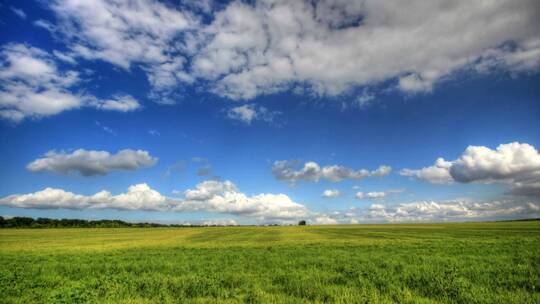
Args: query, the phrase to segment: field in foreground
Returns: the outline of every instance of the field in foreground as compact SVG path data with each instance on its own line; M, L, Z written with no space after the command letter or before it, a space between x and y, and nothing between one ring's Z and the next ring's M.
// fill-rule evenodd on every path
M404 225L363 225L284 227L141 228L55 229L0 229L0 303L78 302L115 303L199 303L216 302L291 303L312 302L357 303L371 302L376 303L540 303L540 221L523 222Z

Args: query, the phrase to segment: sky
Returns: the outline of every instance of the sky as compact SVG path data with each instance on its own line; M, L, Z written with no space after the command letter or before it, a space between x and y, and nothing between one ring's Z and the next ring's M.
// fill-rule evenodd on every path
M305 219L309 224L431 222L540 218L540 3L535 0L469 1L409 1L405 4L372 0L280 1L276 0L224 1L93 0L3 1L0 7L0 216L100 219L182 224L293 224Z

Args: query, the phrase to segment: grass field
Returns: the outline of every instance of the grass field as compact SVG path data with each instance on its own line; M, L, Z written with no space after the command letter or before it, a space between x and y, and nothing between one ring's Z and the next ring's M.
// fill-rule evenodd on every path
M290 227L133 228L63 229L0 229L0 303L6 303L87 303L224 303L290 303L313 302L348 303L540 303L540 221L519 222L398 225L357 225Z

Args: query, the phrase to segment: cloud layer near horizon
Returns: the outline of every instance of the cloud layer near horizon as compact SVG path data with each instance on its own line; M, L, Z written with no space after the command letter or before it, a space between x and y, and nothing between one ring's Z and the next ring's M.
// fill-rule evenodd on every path
M272 194L266 193L250 196L240 192L231 181L206 181L198 184L195 189L185 190L183 198L172 198L164 196L144 183L130 186L125 193L114 195L107 191L101 191L93 195L80 195L60 189L48 188L32 193L20 195L16 194L0 199L0 205L19 208L52 209L62 208L67 209L104 209L191 212L201 211L249 216L262 220L283 220L300 218L309 216L309 210L304 206L294 202L285 194Z
M101 191L92 195L77 194L60 189L48 188L32 193L11 195L0 199L0 205L16 208L51 209L105 209L186 212L194 212L199 211L250 217L262 222L279 222L292 223L300 219L306 219L315 224L394 222L410 222L476 220L519 218L532 218L540 216L540 205L534 202L521 200L504 200L480 202L465 200L434 202L436 201L423 201L393 205L375 204L361 208L353 207L347 210L324 213L313 212L303 205L292 201L286 194L262 194L249 196L239 191L231 181L206 181L198 184L195 189L185 190L182 198L173 198L164 196L144 183L130 186L125 193L114 195L107 191Z

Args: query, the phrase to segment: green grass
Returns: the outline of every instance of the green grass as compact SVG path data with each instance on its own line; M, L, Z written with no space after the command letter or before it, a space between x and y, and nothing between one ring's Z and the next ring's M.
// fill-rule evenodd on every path
M519 222L404 225L366 225L279 227L140 228L94 229L0 229L0 303L208 303L300 303L304 302L365 303L540 303L540 221Z

